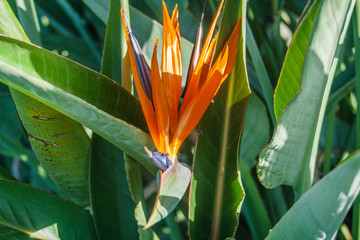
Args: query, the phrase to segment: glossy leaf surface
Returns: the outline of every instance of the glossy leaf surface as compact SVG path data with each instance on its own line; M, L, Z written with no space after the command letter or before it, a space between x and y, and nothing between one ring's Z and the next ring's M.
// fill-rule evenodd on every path
M102 75L80 65L55 54L35 46L10 38L0 36L0 46L6 50L0 53L0 81L48 105L85 125L142 163L146 169L153 173L156 169L143 150L144 146L152 147L153 145L149 136L139 128L146 129L143 116L140 107L139 102L117 83Z

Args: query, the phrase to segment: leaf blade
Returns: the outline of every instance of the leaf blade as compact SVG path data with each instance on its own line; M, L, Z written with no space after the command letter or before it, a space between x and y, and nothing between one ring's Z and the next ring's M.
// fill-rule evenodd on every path
M266 239L268 240L285 238L286 239L296 239L300 236L304 239L312 239L316 238L329 239L333 239L342 222L360 190L360 153L358 152L348 157L346 161L332 171L304 194L274 227Z
M125 90L117 84L106 77L80 65L39 47L6 37L0 35L0 44L8 50L0 53L0 81L42 102L90 128L95 132L126 152L137 160L147 169L153 174L156 169L143 150L144 145L153 148L150 136L140 129L146 129L145 121L142 114L139 102ZM22 56L21 60L27 63L17 61L18 53ZM51 63L52 68L43 68ZM62 76L58 76L59 71L62 71ZM26 66L25 70L18 66ZM83 86L88 86L85 92ZM80 78L83 82L76 81Z
M245 45L244 41L245 35L245 21L243 21L242 26L235 66L231 74L221 87L217 95L200 122L199 129L199 134L196 146L193 167L193 173L190 190L189 223L189 234L192 239L223 239L234 236L238 223L238 216L244 195L243 189L240 182L240 177L238 171L238 148L243 125L246 106L250 96L250 91L247 79L245 67ZM231 33L232 29L239 17L245 16L246 1L227 1L225 8L217 47L221 47Z
M25 184L3 180L0 180L0 194L2 197L0 200L0 224L16 229L28 234L37 237L51 239L79 239L84 236L90 239L96 239L96 236L92 221L89 213L79 206L60 198L45 191L37 189Z
M13 89L10 89L11 93L16 105L20 117L29 135L29 139L33 149L61 193L74 201L87 206L89 202L88 185L87 177L88 175L88 158L90 141L81 125L41 103ZM21 26L12 12L9 6L5 0L0 0L0 33L9 35L25 41L29 41ZM67 157L73 157L73 161L64 161L64 154ZM74 170L72 173L68 170L74 166ZM33 13L25 12L23 16ZM57 134L61 137L56 138ZM67 175L66 179L63 175ZM68 129L64 128L65 125Z
M342 35L346 31L351 13L355 2L350 0L345 2L341 1L335 1L331 3L327 1L317 1L314 6L318 4L319 8L307 50L303 70L296 73L301 75L301 91L287 106L280 117L272 139L269 145L263 149L259 157L258 172L259 178L263 185L269 188L273 188L282 184L289 185L293 187L296 198L302 195L305 191L311 187L313 181L318 143L322 123L337 61L333 61L338 44L342 42ZM329 11L334 14L329 15Z

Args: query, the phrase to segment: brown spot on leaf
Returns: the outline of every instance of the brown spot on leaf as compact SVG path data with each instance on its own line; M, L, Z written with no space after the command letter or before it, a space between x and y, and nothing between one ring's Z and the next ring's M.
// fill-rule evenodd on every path
M38 116L32 116L32 118L43 121L56 121L64 119L62 117L58 118L50 118Z
M30 134L29 135L28 134L29 138L39 142L43 143L45 147L50 146L57 147L61 147L61 145L59 145L59 144L47 141L37 138Z

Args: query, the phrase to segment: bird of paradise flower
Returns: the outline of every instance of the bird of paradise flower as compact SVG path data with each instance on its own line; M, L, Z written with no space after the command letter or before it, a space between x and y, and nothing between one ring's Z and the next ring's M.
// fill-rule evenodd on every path
M181 94L182 69L180 36L177 5L170 18L166 5L163 1L163 31L162 52L161 71L160 73L157 56L158 37L155 43L150 69L138 43L132 31L126 15L123 10L121 12L130 59L135 85L146 121L157 152L152 153L145 147L149 156L157 167L164 171L177 161L177 153L183 141L195 128L222 84L232 70L235 62L240 33L240 18L238 21L218 57L214 61L213 57L218 33L213 37L215 29L224 1L221 1L201 49L202 31L202 20L199 26L187 76L187 81L183 94ZM182 103L179 108L181 95L183 95Z

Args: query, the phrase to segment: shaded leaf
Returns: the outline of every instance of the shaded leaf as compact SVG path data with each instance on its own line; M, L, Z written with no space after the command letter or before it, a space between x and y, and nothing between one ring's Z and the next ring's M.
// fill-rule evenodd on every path
M144 194L142 175L141 169L139 163L134 160L127 155L125 155L125 167L128 179L128 184L130 188L131 196L132 194L133 199L137 205L135 211L135 217L137 221L139 228L140 239L142 240L155 239L153 240L159 239L155 232L150 229L145 230L143 229L146 224L148 215L147 210Z
M254 166L256 162L255 159L259 154L261 150L266 144L268 141L270 133L270 125L269 118L267 114L265 105L264 104L257 95L253 93L249 101L246 111L245 119L245 123L240 146L240 159L248 163L252 162L251 166ZM256 119L256 121L253 120Z
M134 216L135 203L132 199L129 189L125 168L124 153L118 148L98 135L93 133L91 145L90 176L90 188L91 204L95 222L97 233L100 239L139 239L137 222ZM104 50L101 71L104 75L110 77L119 83L121 83L123 68L122 60L124 48L121 44L121 36L123 33L119 16L120 8L120 1L116 0L111 0L110 15L106 31Z
M136 220L134 217L134 211L136 206L130 195L129 186L126 178L125 163L123 156L123 152L114 146L109 147L109 142L97 135L94 135L92 141L92 154L90 175L91 197L91 201L97 233L100 239L139 239Z
M3 180L0 180L0 211L0 224L20 231L38 238L47 239L97 239L90 214L79 206L60 198L45 191L37 189L25 184Z
M16 179L9 173L7 169L0 165L0 179L7 180L16 181Z
M31 42L37 45L41 45L40 28L36 11L35 6L34 0L16 0L17 6L17 15L20 22Z
M3 225L0 225L0 238L3 240L15 240L13 239L20 240L30 240L39 239L28 235L28 234L22 232L11 228Z

